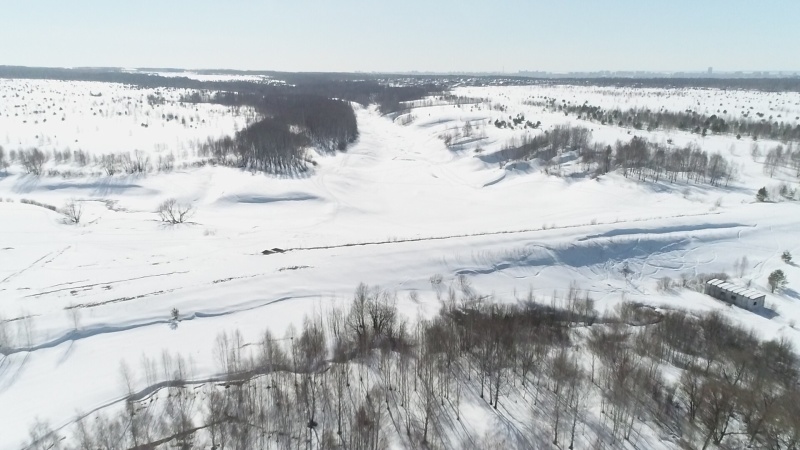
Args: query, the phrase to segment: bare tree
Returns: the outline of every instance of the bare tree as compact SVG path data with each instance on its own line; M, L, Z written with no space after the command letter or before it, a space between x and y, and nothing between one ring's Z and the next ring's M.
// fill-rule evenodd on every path
M750 267L749 261L746 255L741 258L736 260L734 264L734 271L737 277L742 278L747 272Z
M11 331L11 323L7 320L0 314L0 355L4 355L14 344L13 335Z
M553 384L554 401L552 418L553 422L553 445L559 446L560 427L562 418L570 403L568 387L577 376L577 363L570 356L565 348L561 348L554 356L550 362L549 369L549 374Z
M25 448L32 450L57 450L62 448L61 443L61 438L52 429L49 424L45 422L41 422L37 420L34 425L29 429L29 436L30 440Z
M0 170L5 170L9 165L4 148L0 145Z
M74 200L70 199L64 206L61 211L65 216L68 222L76 225L80 223L82 216L82 205Z
M569 381L567 387L567 393L566 397L568 410L571 416L570 437L570 442L568 449L574 449L575 440L577 425L585 407L589 394L586 377L584 372L578 364L574 361L574 366L573 375Z
M706 449L711 442L717 445L719 445L728 433L728 428L735 411L735 391L731 385L720 380L709 380L702 387L702 395L705 400L699 410L700 421L706 433L702 449Z
M688 417L691 422L694 422L700 407L703 406L704 397L701 393L703 375L696 367L690 367L682 373L680 380L680 389L685 397L687 408Z
M25 151L20 151L19 154L20 160L27 173L38 176L42 174L44 165L49 160L49 155L45 153L37 148L35 148Z
M166 200L160 204L157 210L162 222L173 224L183 223L193 215L194 209L191 204L178 202L176 199L172 198Z

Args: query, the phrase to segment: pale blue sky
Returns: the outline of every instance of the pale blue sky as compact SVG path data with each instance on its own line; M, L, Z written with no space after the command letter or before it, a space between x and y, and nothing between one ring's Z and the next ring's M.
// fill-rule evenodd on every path
M548 71L625 70L701 71L712 65L716 71L751 70L800 70L800 0L657 0L564 0L534 1L408 0L398 1L334 0L276 1L234 0L222 1L194 0L4 0L0 8L0 65L166 67L256 69L296 71L490 71L544 70Z

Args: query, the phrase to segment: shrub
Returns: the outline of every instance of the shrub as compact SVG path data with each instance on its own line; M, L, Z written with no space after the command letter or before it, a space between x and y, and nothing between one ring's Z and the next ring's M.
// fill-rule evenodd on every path
M21 198L20 203L33 205L48 209L55 212L57 209L55 206L43 203L28 199L22 199Z
M792 257L789 251L784 251L781 256L781 258L785 263L790 264L792 260Z
M183 223L190 218L194 211L192 205L185 203L181 203L173 198L165 201L159 205L157 212L163 222L174 224Z
M767 200L768 199L768 195L767 191L765 187L763 187L758 190L756 197L759 202L763 202Z
M662 292L665 292L671 290L674 284L672 279L670 277L664 276L658 280L657 289Z
M78 203L73 200L71 200L62 208L61 213L65 215L68 222L74 224L79 224L82 216L82 205Z

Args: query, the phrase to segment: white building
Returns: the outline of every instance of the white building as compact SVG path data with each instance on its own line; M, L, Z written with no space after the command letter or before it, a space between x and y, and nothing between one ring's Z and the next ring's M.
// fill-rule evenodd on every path
M705 293L710 296L749 310L759 309L764 307L765 295L750 289L744 288L719 279L710 279L705 286Z

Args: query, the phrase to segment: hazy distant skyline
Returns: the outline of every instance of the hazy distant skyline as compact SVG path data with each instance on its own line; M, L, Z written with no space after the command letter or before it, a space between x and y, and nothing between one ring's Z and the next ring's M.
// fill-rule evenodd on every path
M795 23L800 15L800 2L795 0L735 1L712 0L632 1L627 0L501 1L410 0L390 2L358 0L258 1L168 1L33 0L5 2L0 15L0 65L214 68L293 71L390 72L427 71L441 72L592 71L704 71L710 66L716 71L800 71L800 27Z

